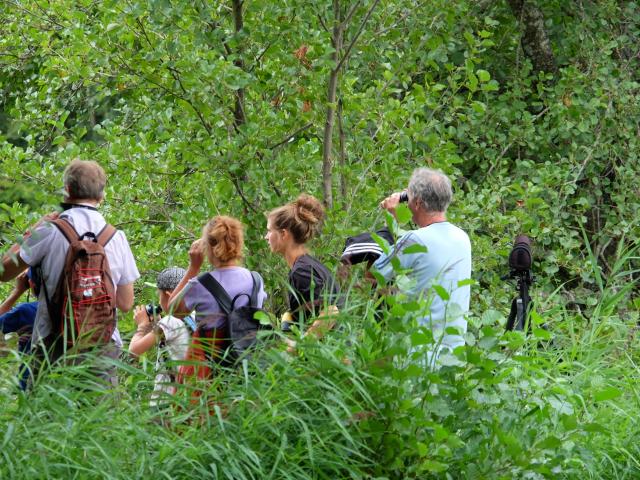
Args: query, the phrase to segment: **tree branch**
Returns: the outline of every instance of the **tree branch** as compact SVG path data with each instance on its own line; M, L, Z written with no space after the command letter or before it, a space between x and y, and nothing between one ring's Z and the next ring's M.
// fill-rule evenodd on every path
M323 18L320 14L317 14L317 16L319 20L321 25L326 32L329 33L329 29L326 24Z
M356 43L373 11L379 2L379 0L375 0L373 4L369 9L360 25L358 30L356 34L348 46L342 58L338 64L335 68L335 70L339 70L348 58L355 44Z
M362 0L357 0L352 6L351 8L342 22L342 25L341 25L343 29L347 27L360 4L361 4Z
M201 113L186 96L188 93L183 84L178 70L172 67L168 66L167 67L173 78L177 81L180 88L185 96L181 98L190 105L198 117L200 122L210 136L212 133L212 128Z
M268 148L266 149L273 150L287 143L291 140L297 136L297 135L313 126L313 122L309 122L309 123L299 128L279 142L273 145L265 147Z

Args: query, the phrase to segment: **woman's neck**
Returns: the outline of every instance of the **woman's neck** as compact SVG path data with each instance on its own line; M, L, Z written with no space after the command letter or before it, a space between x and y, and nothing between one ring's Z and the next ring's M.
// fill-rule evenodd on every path
M286 261L290 268L292 268L296 260L301 256L308 253L308 251L304 244L295 244L285 251L284 256Z
M229 262L215 262L213 265L215 269L220 269L236 267L239 265L239 262L236 260Z

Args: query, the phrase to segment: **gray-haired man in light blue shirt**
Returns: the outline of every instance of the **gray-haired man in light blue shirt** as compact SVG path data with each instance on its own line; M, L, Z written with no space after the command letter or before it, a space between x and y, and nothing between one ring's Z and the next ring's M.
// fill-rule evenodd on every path
M393 257L398 259L401 270L406 271L407 283L397 285L402 292L413 298L427 298L431 300L427 315L418 319L419 323L432 330L436 347L429 354L430 361L433 353L439 354L443 349L451 350L464 344L463 335L466 331L467 323L465 316L469 309L471 265L471 247L469 237L463 230L447 221L446 210L452 199L452 189L450 179L441 172L426 168L418 168L413 173L406 192L413 222L420 228L408 232L399 238L388 254L382 254L373 266L388 280L392 279L397 273L392 264ZM380 206L395 216L395 211L404 192L397 192L383 200ZM458 332L453 334L451 327Z

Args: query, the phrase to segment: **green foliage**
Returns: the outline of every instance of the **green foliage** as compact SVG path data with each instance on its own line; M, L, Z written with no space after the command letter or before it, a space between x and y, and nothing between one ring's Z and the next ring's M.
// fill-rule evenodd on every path
M637 77L640 9L634 2L539 2L560 71L556 77L532 74L531 63L520 47L518 25L506 2L392 0L376 7L342 71L339 89L346 156L341 166L339 140L334 139L335 206L314 252L328 264L336 264L345 236L386 223L376 205L388 193L405 187L410 171L419 165L440 168L453 178L456 196L448 216L471 235L474 256L473 321L468 347L449 357L441 370L427 371L409 350L429 341L429 333L407 326L413 307L395 301L393 313L380 324L373 321L373 306L353 292L353 310L344 317L350 337L304 348L304 361L289 363L276 354L269 369L221 383L221 415L182 405L177 426L168 430L155 424L143 401L151 383L148 370L125 366L119 399L87 400L61 378L26 400L3 389L3 477L91 477L96 470L116 479L161 474L178 477L194 473L233 478L546 478L635 478L638 472L637 311L639 212L637 189L640 88ZM237 32L231 2L117 1L87 2L16 0L0 12L0 241L6 246L59 201L62 169L72 157L95 159L107 168L109 180L103 214L126 233L146 282L165 266L186 264L188 247L208 218L221 212L241 217L247 228L246 264L264 274L271 312L281 311L286 299L286 265L266 249L264 213L306 191L319 196L327 81L333 66L331 36L333 2L243 2L243 28ZM499 335L514 288L502 281L512 237L521 231L534 238L534 336ZM340 5L345 12L358 5L344 35L348 46L372 1ZM138 284L136 294L139 303L151 300L155 292ZM238 94L244 94L242 123L236 119ZM100 422L106 410L120 430ZM206 416L205 426L187 418ZM411 218L400 208L400 224Z

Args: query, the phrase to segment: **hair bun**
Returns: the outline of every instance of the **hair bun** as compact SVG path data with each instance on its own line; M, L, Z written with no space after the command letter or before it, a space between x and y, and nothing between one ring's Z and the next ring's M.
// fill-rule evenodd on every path
M295 208L296 216L302 221L306 223L311 227L319 225L323 221L325 214L324 208L320 201L311 195L305 194L301 194L293 203Z
M324 207L321 202L311 195L305 194L301 194L297 199L287 204L272 211L269 215L269 219L274 227L278 229L285 229L291 232L295 241L300 244L304 244L320 231L325 215Z
M205 239L208 247L205 250L213 266L214 260L218 262L227 262L235 260L239 260L242 256L242 250L244 242L243 227L241 222L233 217L225 216L218 216L211 219L203 229L202 238Z

